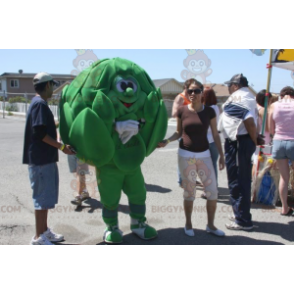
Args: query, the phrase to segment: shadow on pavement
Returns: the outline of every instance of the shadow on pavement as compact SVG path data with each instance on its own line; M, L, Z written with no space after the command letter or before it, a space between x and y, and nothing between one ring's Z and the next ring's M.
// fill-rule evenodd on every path
M228 188L219 187L218 189L219 193L219 196L228 196L229 198L230 193Z
M293 217L289 217L289 223L287 224L278 223L270 222L272 223L254 221L254 225L258 227L253 230L256 232L260 232L272 235L276 235L282 237L282 238L291 242L294 242L294 221Z
M133 234L132 233L124 236L124 241L122 245L283 245L283 243L276 242L272 241L258 240L248 237L240 236L227 236L223 238L218 237L211 235L207 233L203 230L194 230L195 234L195 237L189 237L184 234L183 228L178 228L174 229L164 229L158 231L158 238L152 240L146 241L142 240L138 237ZM107 245L103 242L96 244L99 245Z
M171 189L165 188L157 185L147 184L145 183L146 188L147 192L153 192L164 193L168 193L172 191Z
M102 203L99 201L93 198L88 198L90 199L85 200L81 206L77 206L75 210L75 212L82 212L84 208L85 209L91 208L90 209L88 212L88 213L92 213L97 209L102 209L103 207ZM129 214L129 206L120 204L118 208L118 212L123 212L121 213Z

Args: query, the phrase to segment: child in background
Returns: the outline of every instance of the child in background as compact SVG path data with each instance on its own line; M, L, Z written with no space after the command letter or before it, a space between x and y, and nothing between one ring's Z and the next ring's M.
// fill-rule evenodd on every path
M76 155L72 155L68 156L68 161L70 173L76 173L77 183L77 192L78 194L73 201L71 201L72 204L79 205L85 200L90 198L86 185L86 179L85 175L89 173L89 169L88 165L77 158Z
M78 159L76 155L68 155L68 162L70 173L76 173L76 185L72 188L76 189L78 194L71 203L75 205L81 205L83 201L90 198L89 194L86 187L86 179L85 175L90 173L89 172L89 168L87 164ZM61 142L62 140L58 131L57 132L57 141ZM59 122L56 122L56 127L58 130L59 126Z

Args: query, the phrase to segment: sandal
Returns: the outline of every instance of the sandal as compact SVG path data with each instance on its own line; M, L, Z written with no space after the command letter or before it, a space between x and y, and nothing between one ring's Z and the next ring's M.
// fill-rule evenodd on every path
M84 191L83 193L82 191L82 194L75 197L73 201L71 201L71 203L77 205L81 205L81 203L85 200L86 200L90 198L89 193Z
M293 212L294 212L292 208L289 208L289 211L285 214L280 213L281 216L293 216Z

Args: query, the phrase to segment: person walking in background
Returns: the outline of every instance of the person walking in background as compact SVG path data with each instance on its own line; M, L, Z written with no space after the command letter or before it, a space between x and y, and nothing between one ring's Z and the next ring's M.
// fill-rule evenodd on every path
M206 231L217 236L223 236L226 234L214 226L214 221L217 203L217 199L218 195L216 179L213 165L209 149L209 143L207 137L208 128L211 127L213 137L218 149L220 155L219 164L220 171L224 168L224 157L216 124L216 115L214 110L210 107L204 106L202 102L203 85L195 79L191 79L186 82L188 96L191 103L178 109L177 130L170 138L164 140L158 144L158 148L164 147L171 142L181 138L178 154L178 162L182 180L182 184L184 191L184 209L186 218L186 222L184 230L185 234L192 237L194 233L191 219L196 192L196 179L198 175L203 185L207 198L207 212L208 222Z
M211 87L205 87L203 94L203 102L205 106L211 107L215 111L216 117L216 123L218 124L220 113L220 112L219 108L217 104L217 100L215 92ZM209 144L209 148L212 160L215 173L216 177L217 184L218 186L218 179L217 162L219 155L218 149L216 144L215 144L212 132L211 127L209 127L207 135L207 137ZM202 193L202 198L206 198L205 192L203 195Z
M266 90L261 90L256 96L257 107L258 113L258 122L257 126L258 128L258 132L261 133L262 131L262 127L264 116L266 92ZM265 145L269 145L271 141L269 130L269 128L268 119L266 119L265 129L264 134ZM259 154L259 148L257 148L254 155L253 159L252 176L253 177L255 176L256 168L257 163ZM266 116L268 118L269 110L269 107L271 103L272 95L270 92L268 95L268 110Z
M56 83L50 74L43 72L36 75L33 80L34 88L38 95L33 98L27 113L24 141L23 164L28 164L30 182L33 193L33 199L35 211L36 234L31 241L31 245L54 245L50 242L58 242L65 239L62 235L54 233L47 225L48 210L53 209L58 202L59 179L57 163L58 159L58 149L64 153L70 155L75 154L71 146L62 144L57 141L57 132L53 114L47 104L47 100L51 98L53 93L53 88Z
M247 78L240 74L236 74L228 81L224 83L227 84L230 96L223 106L223 112L220 124L221 129L225 138L225 157L230 195L230 199L233 209L234 214L229 217L232 222L226 225L227 228L233 230L249 230L253 229L252 217L250 213L251 203L251 158L256 149L257 144L263 144L264 142L261 137L257 134L257 107L255 97L249 90Z
M290 172L289 161L290 159L292 169L294 169L294 130L293 126L294 116L294 89L291 87L284 87L280 92L281 100L274 103L270 106L269 121L269 127L270 133L273 137L273 145L272 156L276 161L280 172L279 193L282 204L282 208L281 215L285 216L289 216L293 215L293 208L289 207L287 201L289 178L290 180Z

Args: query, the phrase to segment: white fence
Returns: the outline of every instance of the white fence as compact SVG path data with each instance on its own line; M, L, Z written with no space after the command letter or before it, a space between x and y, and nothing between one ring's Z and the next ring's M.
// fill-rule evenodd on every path
M17 111L15 111L23 114L26 114L30 104L24 103L15 103L11 104L7 102L5 102L5 110L4 108L5 111L7 106L8 107L12 105L16 107ZM49 107L51 110L55 118L59 117L58 116L58 106L54 105L49 105ZM4 103L4 102L0 101L0 111L3 111Z

